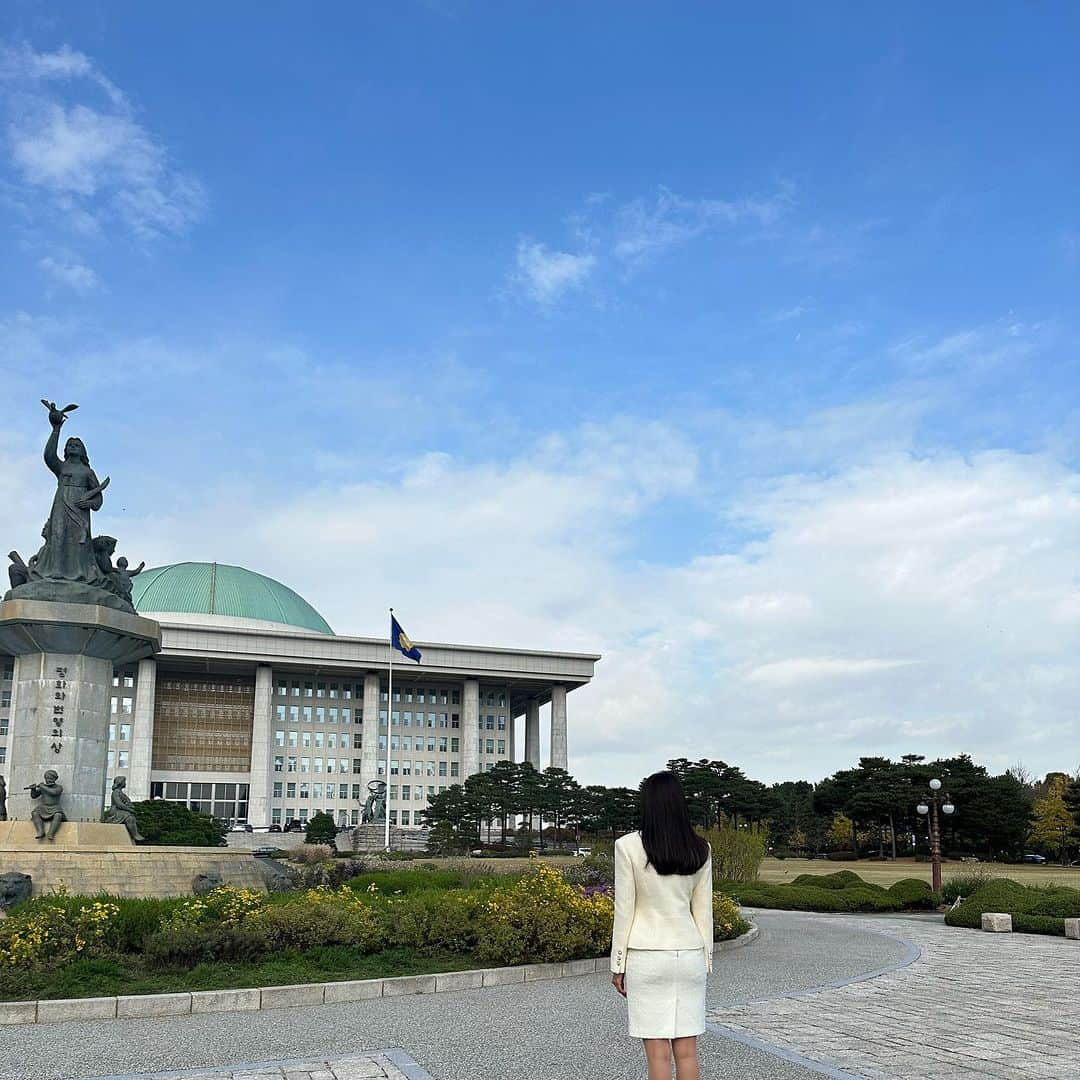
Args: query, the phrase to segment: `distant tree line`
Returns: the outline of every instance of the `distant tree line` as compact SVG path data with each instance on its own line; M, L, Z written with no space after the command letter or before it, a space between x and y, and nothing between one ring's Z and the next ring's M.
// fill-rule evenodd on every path
M928 780L939 777L957 809L953 815L942 818L942 845L949 854L1008 859L1032 850L1065 862L1080 849L1080 779L1056 772L1037 782L1019 766L996 776L966 755L929 761L914 753L901 758L863 757L854 768L841 770L815 784L805 780L766 784L746 776L740 769L721 760L674 758L666 766L681 777L695 823L706 829L725 823L767 828L772 853L799 855L838 853L889 858L926 854L929 850L928 823L915 809L929 795ZM637 788L583 785L563 769L536 770L530 763L502 762L433 797L424 815L436 850L461 850L474 845L539 846L587 837L615 837L636 827L640 816Z

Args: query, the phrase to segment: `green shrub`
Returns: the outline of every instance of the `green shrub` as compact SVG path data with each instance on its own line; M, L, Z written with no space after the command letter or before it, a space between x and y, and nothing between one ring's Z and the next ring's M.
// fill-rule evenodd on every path
M337 828L333 816L323 811L312 815L305 825L305 844L312 845L328 845L333 856L336 846Z
M265 941L249 927L214 925L198 927L169 927L161 929L149 936L144 944L143 951L147 963L156 968L191 968L201 963L217 961L240 961L257 959L265 953Z
M728 821L718 827L706 830L702 834L711 845L714 886L721 881L753 881L757 879L760 866L766 854L768 835L767 828L763 825L736 826Z
M566 881L558 870L540 863L516 881L492 889L478 909L476 957L482 962L507 965L529 962L555 962L599 955L610 950L613 908L612 899L604 894L588 897Z
M590 855L575 859L574 863L561 869L564 876L569 883L580 886L614 885L614 860L612 856L594 850Z
M721 888L746 906L818 912L884 912L913 909L917 910L935 907L935 897L926 882L908 879L889 889L866 882L850 871L842 871L835 874L817 875L801 874L788 884L725 882Z
M998 912L1014 914L1025 912L1034 901L1033 891L1010 879L998 877L981 887L955 909L947 913L945 921L949 925L977 929L981 927L981 915L988 912Z
M387 911L388 938L396 946L412 948L424 955L446 953L470 953L475 948L477 939L477 913L483 899L480 893L459 890L449 891L443 890L412 894L407 902L390 904Z
M1015 931L1056 936L1064 936L1065 930L1065 918L1029 913L1018 913L1013 916L1013 926Z
M855 872L848 870L824 874L802 874L793 879L792 884L798 886L808 886L825 889L841 890L856 885L874 889L882 889L880 887L864 881Z
M907 878L893 883L887 890L890 896L897 898L905 910L933 910L938 907L940 899L933 891L929 883L921 879Z
M1029 891L1034 894L1033 902L1028 911L1031 915L1050 916L1062 919L1080 917L1080 889L1058 886L1029 887Z
M945 903L952 904L960 897L970 897L979 889L995 880L995 875L989 868L983 867L969 869L952 874L944 881L942 891L942 898Z
M221 847L226 846L226 834L225 825L208 814L193 812L183 803L157 799L133 803L139 830L147 844L156 845L197 846Z
M741 915L737 902L731 897L721 892L713 892L713 933L714 941L731 940L750 930L750 925Z

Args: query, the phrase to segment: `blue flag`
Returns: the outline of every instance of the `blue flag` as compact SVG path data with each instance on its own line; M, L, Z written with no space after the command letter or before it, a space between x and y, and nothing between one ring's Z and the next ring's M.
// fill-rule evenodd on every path
M422 653L412 642L404 631L396 618L392 614L391 619L391 645L406 657L420 663Z

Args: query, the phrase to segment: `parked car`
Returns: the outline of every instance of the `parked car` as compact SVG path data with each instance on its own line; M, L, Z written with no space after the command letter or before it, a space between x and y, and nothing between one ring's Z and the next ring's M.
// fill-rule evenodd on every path
M583 846L577 848L572 851L572 855L575 857L589 857L592 853L592 848Z
M260 846L262 847L257 847L252 850L252 855L257 858L268 858L272 856L276 849L271 846Z
M268 831L272 833L282 833L282 826L279 824L270 824Z
M1040 854L1032 853L1025 853L1022 857L1022 862L1026 863L1045 864L1047 861L1046 857Z

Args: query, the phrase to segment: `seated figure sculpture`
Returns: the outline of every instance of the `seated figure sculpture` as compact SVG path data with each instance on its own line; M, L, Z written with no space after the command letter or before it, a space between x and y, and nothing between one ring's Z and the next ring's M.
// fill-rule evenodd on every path
M105 815L106 823L125 825L132 842L139 842L145 839L139 831L133 803L125 791L126 779L122 776L118 776L113 781L110 810Z
M58 774L53 770L49 770L44 773L43 782L30 785L28 789L31 799L38 801L31 813L31 820L34 826L37 840L54 840L60 826L66 819L60 803L64 788L58 783Z

